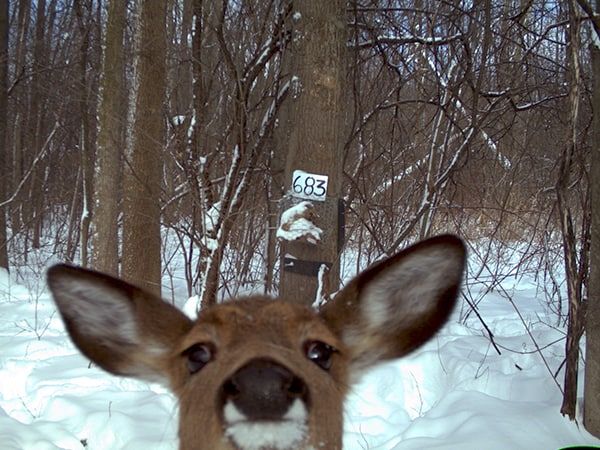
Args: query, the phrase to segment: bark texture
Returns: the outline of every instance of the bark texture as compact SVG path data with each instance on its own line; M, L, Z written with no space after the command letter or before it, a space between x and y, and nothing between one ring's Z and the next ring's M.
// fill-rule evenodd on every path
M295 22L291 48L292 65L290 85L291 100L289 119L285 124L290 128L288 154L285 173L285 188L291 189L293 171L298 170L328 176L327 202L314 202L316 217L316 225L324 231L322 241L317 245L296 241L283 244L282 257L290 256L299 260L331 264L333 269L329 271L330 285L334 290L338 284L338 203L341 186L343 141L344 137L344 86L346 63L346 28L345 3L338 0L325 2L316 0L295 3L292 15ZM317 273L301 274L283 269L281 276L280 295L287 300L309 304L314 302L317 289ZM283 210L295 203L294 199L282 202Z
M586 359L584 389L584 426L588 431L600 438L600 47L592 45L591 50L594 84L592 101L593 113L593 145L591 153L591 171L590 175L591 185L591 235L590 274L588 298L588 305L586 315ZM600 11L600 1L596 0L596 11ZM600 39L600 35L596 38Z
M99 131L97 141L97 153L95 177L95 213L93 219L94 228L93 249L93 265L95 269L118 276L118 231L119 195L122 182L122 169L121 162L124 145L123 134L123 126L125 118L121 116L123 98L123 46L126 0L110 0L108 7L108 16L101 86L101 101L99 109Z
M122 275L128 280L157 294L161 292L161 261L160 206L159 202L163 159L164 131L165 70L166 48L165 20L166 16L166 1L143 0L140 4L141 9L138 23L136 52L135 57L136 82L135 103L133 113L133 135L131 141L131 148L125 163L123 251Z
M7 87L8 53L8 1L0 3L0 204L6 199L8 186L7 179L9 178L8 157L9 153L6 138L7 116L7 102L8 98ZM8 270L9 266L7 247L8 244L7 237L6 207L0 206L0 267Z

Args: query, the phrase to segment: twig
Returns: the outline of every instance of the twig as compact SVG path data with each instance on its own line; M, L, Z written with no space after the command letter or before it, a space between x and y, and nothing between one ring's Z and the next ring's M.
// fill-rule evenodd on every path
M4 201L0 203L0 208L10 204L15 200L25 184L33 172L34 169L39 162L45 154L48 146L50 142L57 130L59 125L57 120L54 127L48 136L41 149L32 162L31 165L25 175L21 180L15 191L13 193L11 197Z

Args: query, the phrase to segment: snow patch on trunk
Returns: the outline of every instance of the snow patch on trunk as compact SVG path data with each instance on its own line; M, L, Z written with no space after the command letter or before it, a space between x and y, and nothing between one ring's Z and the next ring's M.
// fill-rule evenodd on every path
M316 215L314 211L314 207L312 203L308 201L304 201L291 207L282 213L279 227L276 234L277 238L284 241L305 241L316 246L322 239L323 230L317 226L314 222Z

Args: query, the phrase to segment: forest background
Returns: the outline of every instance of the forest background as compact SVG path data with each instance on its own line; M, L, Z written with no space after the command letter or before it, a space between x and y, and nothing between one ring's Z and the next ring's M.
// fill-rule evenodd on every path
M575 418L577 368L585 356L578 350L588 316L588 349L595 348L596 383L600 384L600 336L590 345L590 332L600 329L597 302L588 301L600 262L596 263L592 206L598 194L598 124L600 69L599 49L600 21L591 2L530 0L466 2L425 1L235 1L18 0L1 3L0 26L0 265L15 274L34 266L44 267L37 250L49 246L43 254L122 276L172 300L175 277L184 277L188 295L204 305L254 289L277 294L282 252L276 236L280 211L291 185L290 173L302 158L326 162L336 204L343 204L344 233L334 250L342 258L330 281L335 291L337 273L352 273L416 240L440 232L453 232L465 238L473 255L489 266L518 249L520 257L512 272L489 283L492 290L502 277L536 272L548 303L556 313L556 326L565 328L565 365L555 377L564 377L563 413ZM482 297L471 297L468 284L478 276L469 273L463 300L473 313Z

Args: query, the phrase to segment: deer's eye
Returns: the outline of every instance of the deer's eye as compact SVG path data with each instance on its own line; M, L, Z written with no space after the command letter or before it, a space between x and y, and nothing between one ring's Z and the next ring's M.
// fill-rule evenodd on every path
M191 346L191 347L184 351L184 354L187 358L187 364L190 374L193 374L199 371L214 358L216 351L213 344L207 343L198 343Z
M304 349L306 357L317 365L324 370L330 370L332 363L332 356L336 351L336 349L329 345L323 342L319 341L309 341L305 344Z

